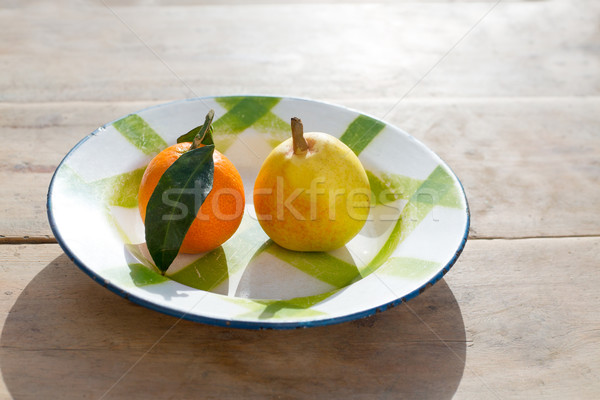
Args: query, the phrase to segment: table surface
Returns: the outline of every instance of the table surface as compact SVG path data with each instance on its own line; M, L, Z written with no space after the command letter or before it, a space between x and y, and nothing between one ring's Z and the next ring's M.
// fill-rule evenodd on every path
M564 398L595 399L600 397L600 95L600 3L592 0L502 1L297 1L187 0L9 1L0 2L0 213L0 398L30 399L49 398L342 398L389 399L404 398ZM140 307L102 288L78 269L60 249L47 223L45 201L51 175L63 157L79 140L100 125L147 106L183 98L232 94L277 94L333 102L372 114L408 131L440 155L463 181L473 215L469 240L460 259L446 277L414 300L369 318L331 326L289 331L251 331L219 328L181 320Z

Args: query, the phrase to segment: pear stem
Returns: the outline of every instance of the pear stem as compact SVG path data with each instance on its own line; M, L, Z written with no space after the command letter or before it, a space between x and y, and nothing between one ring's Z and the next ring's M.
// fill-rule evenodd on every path
M296 117L292 117L291 120L292 135L293 145L294 154L299 155L305 154L308 149L308 145L303 135L303 125L301 119Z

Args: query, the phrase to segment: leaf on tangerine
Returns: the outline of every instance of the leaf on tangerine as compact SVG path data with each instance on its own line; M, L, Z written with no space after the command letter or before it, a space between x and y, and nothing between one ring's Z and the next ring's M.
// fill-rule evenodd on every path
M185 152L163 174L149 200L145 220L145 236L149 252L158 269L164 273L176 257L188 230L193 222L201 206L212 189L214 172L214 163L213 159L214 145L208 145Z
M212 121L214 117L214 110L211 109L206 116L204 124L194 128L185 134L177 138L177 143L188 142L193 142L197 136L200 140L201 138L200 144L209 145L214 144L213 137L212 138L213 132Z

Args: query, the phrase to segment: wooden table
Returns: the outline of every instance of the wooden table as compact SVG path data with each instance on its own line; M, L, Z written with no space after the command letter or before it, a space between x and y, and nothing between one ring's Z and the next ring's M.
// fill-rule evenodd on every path
M5 1L0 8L0 272L0 398L30 399L205 398L313 398L386 399L409 398L558 398L598 399L600 395L600 50L600 4L596 1L352 1L311 2L186 0L17 1ZM95 127L147 106L188 97L231 94L273 94L303 97L337 103L375 115L410 132L444 158L464 183L472 211L472 226L465 251L450 273L432 288L406 304L365 319L332 326L290 331L251 331L227 329L183 321L138 306L107 291L87 277L62 253L47 224L45 201L51 175L66 152Z

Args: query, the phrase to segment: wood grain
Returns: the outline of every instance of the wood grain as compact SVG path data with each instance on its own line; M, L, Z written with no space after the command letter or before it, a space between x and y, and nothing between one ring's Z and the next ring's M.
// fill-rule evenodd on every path
M373 101L340 101L341 104L378 116L410 133L435 151L453 168L465 187L472 213L471 238L568 236L569 235L600 235L600 216L598 212L600 193L600 138L598 134L600 98L507 99L489 98L485 99L450 99L438 100L408 99L402 102L390 113L385 100ZM52 173L62 158L79 140L102 124L156 103L152 102L86 103L75 102L63 104L0 104L0 131L5 144L0 157L0 179L5 194L0 199L0 208L6 215L0 222L0 233L6 241L14 242L25 236L42 240L52 237L45 214L46 193ZM21 141L22 137L30 138L33 142L46 144L34 152Z
M0 75L0 101L11 102L93 100L159 100L208 95L257 93L284 94L314 98L385 98L395 102L420 82L412 95L423 97L455 97L596 95L600 89L599 59L588 46L599 39L596 17L600 4L588 1L585 7L574 7L563 1L503 2L487 15L492 6L489 2L369 4L242 4L234 6L162 7L121 7L114 1L109 9L101 2L79 3L74 7L52 3L34 4L23 13L19 7L0 10L0 26L12 26L0 32L0 65L12 73ZM428 73L443 57L443 63ZM486 15L484 23L477 23Z
M600 248L600 238L569 238L565 239L481 240L469 242L458 264L445 277L459 303L465 323L467 337L473 341L468 345L465 374L455 398L507 398L514 399L547 398L551 399L568 398L593 399L600 393L600 320L596 311L600 305L598 263Z
M99 103L79 103L68 103L0 104L0 139L2 143L2 150L0 154L0 184L2 188L2 195L0 199L0 211L2 215L0 222L0 243L17 243L25 239L40 242L53 238L46 214L46 196L52 175L62 159L80 140L100 126L129 113L156 104L151 102L134 102L125 104Z
M319 398L339 397L362 398L371 394L379 394L384 398L403 393L410 397L452 398L462 375L467 341L458 305L444 281L411 304L418 317L406 309L398 308L368 319L327 327L288 331L255 331L218 328L176 319L135 305L107 291L82 273L60 251L57 245L16 246L0 245L0 263L10 292L0 304L4 321L0 344L3 375L7 390L16 398L55 398L100 397L139 359L137 366L105 398L170 398L299 398L314 394ZM436 335L418 319L426 320L436 331ZM446 339L447 345L438 341L437 334Z
M79 271L55 245L0 246L0 263L5 281L0 305L4 324L1 342L2 372L6 389L15 398L33 398L41 394L55 398L99 397L137 362L134 368L112 389L106 398L147 397L192 397L201 393L204 398L300 398L309 395L316 398L407 398L594 398L600 390L600 323L594 311L600 306L597 255L600 251L600 238L570 238L566 239L470 240L460 260L441 282L408 303L366 319L333 326L291 331L252 331L218 328L176 319L139 307L105 290Z
M596 399L600 397L599 255L600 251L600 116L599 2L592 0L500 1L491 0L363 1L187 0L7 1L0 6L0 383L0 399L83 398L199 398L500 399ZM298 96L336 103L364 111L404 129L438 153L457 173L466 189L472 213L470 240L457 264L442 281L408 303L369 318L333 326L292 331L248 331L217 328L175 319L132 304L97 285L76 267L56 244L34 244L53 240L45 214L45 199L50 176L62 158L81 138L106 122L151 105L188 97L250 93Z

